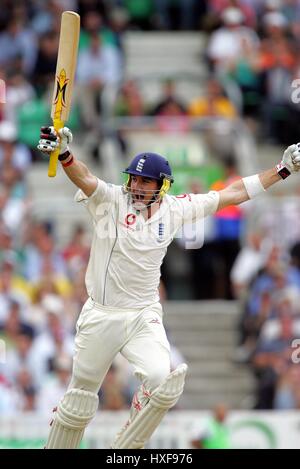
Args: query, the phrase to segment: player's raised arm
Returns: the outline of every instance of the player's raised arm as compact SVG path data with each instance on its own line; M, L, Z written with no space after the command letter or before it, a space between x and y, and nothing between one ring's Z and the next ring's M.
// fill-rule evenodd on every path
M287 177L291 174L300 170L300 143L289 146L285 151L281 162L275 167L258 174L240 179L231 184L219 192L220 196L218 210L230 205L237 205L261 194L269 187L275 183Z
M42 127L41 130L40 139L37 148L41 151L49 155L59 147L60 151L58 159L60 161L65 172L71 181L89 197L95 190L97 186L97 177L91 173L85 164L75 158L69 148L69 145L73 139L72 133L69 128L65 127L59 130L58 135L53 126L49 126L47 127Z

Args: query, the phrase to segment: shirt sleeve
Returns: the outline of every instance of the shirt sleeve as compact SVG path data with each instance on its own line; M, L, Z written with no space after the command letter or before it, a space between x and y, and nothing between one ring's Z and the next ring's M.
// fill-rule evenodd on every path
M117 200L118 194L120 191L120 187L115 185L109 184L97 178L97 186L95 190L89 197L80 189L76 192L74 198L75 202L83 203L87 209L94 219L98 218L97 217L97 208L101 205L102 209L104 205L107 205L107 209L113 203Z
M185 194L177 196L177 199L180 201L182 214L182 223L193 223L201 219L214 214L217 210L219 203L219 192L215 191L211 191L206 194Z

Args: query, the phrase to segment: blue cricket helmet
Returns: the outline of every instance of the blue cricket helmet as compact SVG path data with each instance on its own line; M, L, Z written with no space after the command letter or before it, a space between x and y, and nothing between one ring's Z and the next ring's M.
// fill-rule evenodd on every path
M149 152L145 152L137 155L133 159L130 164L123 172L124 173L131 175L147 177L149 178L158 180L163 182L165 178L171 183L173 182L172 171L170 166L167 160L162 156L158 154Z

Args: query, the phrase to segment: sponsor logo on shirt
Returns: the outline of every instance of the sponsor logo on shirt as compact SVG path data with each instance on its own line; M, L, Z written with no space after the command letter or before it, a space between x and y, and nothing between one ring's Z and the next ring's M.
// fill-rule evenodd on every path
M119 224L126 228L128 230L130 230L134 232L138 227L134 224L136 223L136 215L132 213L128 213L125 218L124 221L119 220ZM134 225L135 225L135 229L131 226Z
M163 242L164 232L164 223L159 223L158 228L158 242Z
M132 213L130 213L126 215L125 219L125 223L128 227L129 226L133 225L136 221L136 215Z
M153 318L150 322L149 320L149 323L160 324L161 324L159 320L156 318L154 320Z

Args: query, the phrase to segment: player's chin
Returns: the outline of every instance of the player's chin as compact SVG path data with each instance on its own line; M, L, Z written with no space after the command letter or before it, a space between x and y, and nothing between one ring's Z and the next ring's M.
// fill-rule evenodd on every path
M135 210L140 211L145 210L147 207L145 203L141 201L137 200L133 200L133 203L132 204Z

